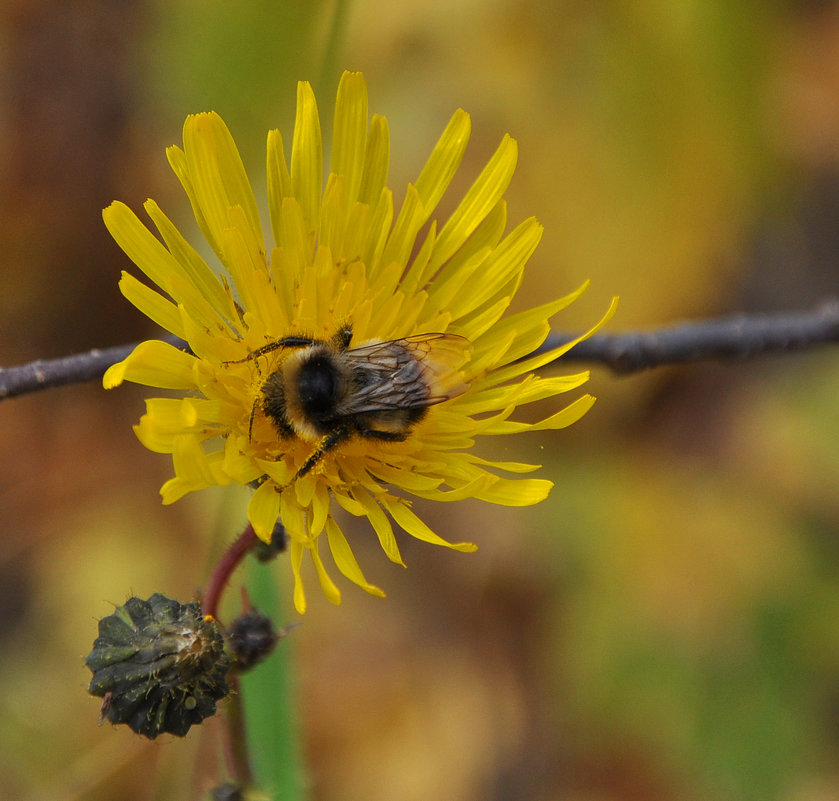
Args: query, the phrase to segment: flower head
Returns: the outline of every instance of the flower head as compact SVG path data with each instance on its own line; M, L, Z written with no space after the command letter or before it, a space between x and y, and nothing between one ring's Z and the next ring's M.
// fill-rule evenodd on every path
M233 661L224 646L224 639L215 619L203 615L199 603L182 604L155 592L147 601L133 596L112 614L99 621L99 634L85 662L93 673L89 689L90 694L103 697L102 716L114 723L125 723L134 731L153 739L165 732L184 737L190 728L216 712L216 702L227 696L230 690L226 677Z
M560 428L579 420L595 400L587 394L535 425L509 419L518 406L577 388L587 380L587 373L542 378L532 373L576 343L532 357L549 332L549 318L575 299L583 289L528 311L505 315L543 230L533 217L506 233L505 191L516 165L517 143L507 135L451 216L442 224L432 217L460 162L470 135L470 118L462 109L455 112L397 213L388 187L389 137L385 117L368 115L367 89L361 73L344 73L338 89L329 172L324 189L322 136L314 95L308 83L300 83L290 162L278 130L268 133L268 202L274 246L266 248L256 200L235 144L222 119L212 112L188 117L184 127L184 148L168 148L168 159L190 199L197 222L224 270L217 274L150 199L144 206L161 236L156 238L123 203L115 202L103 212L106 226L127 255L165 295L124 272L119 286L128 300L163 328L189 343L189 353L163 341L146 341L105 374L108 389L125 380L188 393L184 398L152 398L135 431L144 446L173 456L175 476L161 487L164 504L205 487L234 483L254 485L247 515L257 535L268 541L279 518L287 531L298 611L306 609L300 563L308 552L327 598L338 604L340 597L319 553L325 539L339 572L372 594L384 594L365 579L334 513L337 508L368 519L389 559L402 564L392 522L420 540L466 552L476 549L472 543L447 543L412 511L410 496L447 502L471 497L515 507L543 500L553 484L546 479L502 477L536 470L538 465L488 461L470 452L476 437Z

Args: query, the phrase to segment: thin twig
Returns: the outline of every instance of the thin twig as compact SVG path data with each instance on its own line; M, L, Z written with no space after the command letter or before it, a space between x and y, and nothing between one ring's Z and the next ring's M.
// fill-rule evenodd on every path
M763 355L787 353L839 341L839 301L833 300L822 304L813 311L752 315L740 314L728 317L696 322L691 322L647 332L611 335L599 334L578 344L561 359L565 361L596 363L611 368L615 373L627 374L665 365L681 364L707 360L726 361L751 359ZM572 336L552 334L539 351L545 350L571 340Z
M4 368L0 367L0 400L41 390L71 384L100 379L111 365L125 358L138 343L101 349L94 349L88 352L49 360L38 360L19 366Z
M763 355L783 353L839 342L839 301L830 301L811 311L753 315L742 314L729 317L680 324L647 332L631 332L620 334L598 334L578 344L560 358L564 362L580 362L603 365L618 373L630 373L670 364L680 364L705 360L744 360ZM0 400L62 385L100 379L109 366L125 358L138 343L133 343L50 360L39 360L19 366L0 369ZM575 338L573 334L554 332L537 352L549 350ZM176 346L186 348L186 344L173 337L162 337Z
M127 357L140 342L135 342L103 349L96 348L87 352L53 359L39 359L23 365L5 368L0 365L0 401L30 393L71 384L101 379L108 368ZM189 349L185 342L172 335L164 334L158 338L185 350Z

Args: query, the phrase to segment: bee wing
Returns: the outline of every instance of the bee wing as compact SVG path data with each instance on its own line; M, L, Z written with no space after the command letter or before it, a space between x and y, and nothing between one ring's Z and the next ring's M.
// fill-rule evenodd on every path
M468 387L460 370L471 354L472 344L463 337L451 334L429 333L391 341L367 343L345 352L344 356L351 361L355 373L361 379L348 404L351 408L342 411L347 414L395 409L422 408L437 404L462 394Z

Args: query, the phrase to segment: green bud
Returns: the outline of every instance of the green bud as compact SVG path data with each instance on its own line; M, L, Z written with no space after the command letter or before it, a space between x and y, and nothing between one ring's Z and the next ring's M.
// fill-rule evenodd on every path
M279 639L288 632L284 629L278 634L275 630L271 619L255 609L251 609L234 620L227 633L229 647L232 653L238 671L243 672L260 663L272 653Z
M230 693L226 678L232 660L225 650L223 636L215 620L204 616L198 603L181 604L156 593L146 601L134 597L99 622L99 634L85 662L93 673L89 693L103 698L102 717L113 723L125 723L134 731L152 739L165 732L184 737L191 726L216 713L216 701Z

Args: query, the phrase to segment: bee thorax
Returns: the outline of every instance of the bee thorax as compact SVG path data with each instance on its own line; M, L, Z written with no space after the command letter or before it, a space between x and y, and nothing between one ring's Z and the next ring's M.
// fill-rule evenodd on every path
M333 354L325 346L316 346L291 355L282 368L285 395L284 404L285 423L301 438L312 440L320 439L334 428L336 408L347 390L347 374Z

